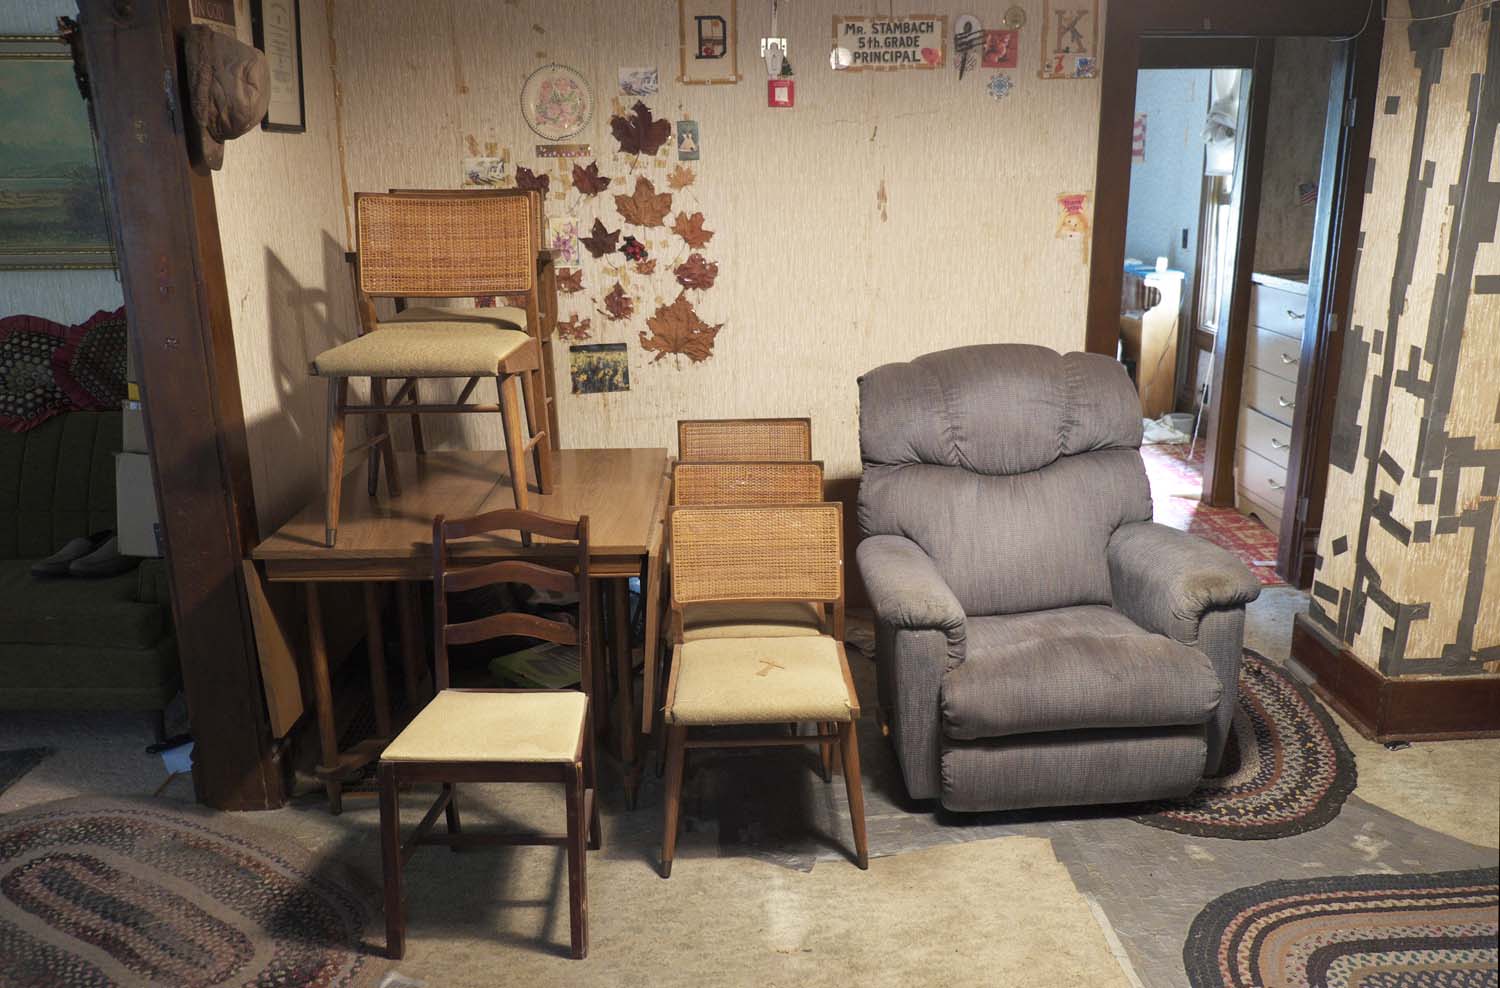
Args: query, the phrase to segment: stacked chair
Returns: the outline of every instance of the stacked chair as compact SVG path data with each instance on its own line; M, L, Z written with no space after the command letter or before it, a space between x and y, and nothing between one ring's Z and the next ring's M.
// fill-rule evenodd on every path
M858 866L867 868L868 858L856 731L859 707L842 642L844 627L842 505L822 502L822 465L811 461L810 424L806 419L693 421L679 423L679 460L673 472L673 504L669 512L671 666L662 713L666 731L667 790L661 872L669 878L675 851L686 749L819 745L825 781L837 746L847 787ZM756 733L724 737L704 736L705 729L746 726ZM813 734L799 733L805 724L813 725Z

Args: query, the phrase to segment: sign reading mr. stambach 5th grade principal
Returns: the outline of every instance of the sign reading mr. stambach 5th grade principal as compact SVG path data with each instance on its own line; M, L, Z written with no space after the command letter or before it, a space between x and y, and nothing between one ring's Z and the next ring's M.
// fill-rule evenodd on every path
M835 16L833 20L834 46L848 50L849 56L846 72L870 69L935 69L944 66L948 17L928 14L913 14L902 16Z

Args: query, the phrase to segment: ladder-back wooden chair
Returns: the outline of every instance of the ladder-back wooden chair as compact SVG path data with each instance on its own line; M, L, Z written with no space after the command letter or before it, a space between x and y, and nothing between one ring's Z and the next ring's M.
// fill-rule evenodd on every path
M466 195L403 195L360 193L355 198L357 256L354 265L361 335L317 356L311 372L329 380L328 476L326 542L335 545L343 480L345 419L353 413L375 417L375 433L366 445L380 449L392 497L400 493L388 415L500 412L516 508L528 508L525 457L531 451L539 489L551 491L553 441L544 425L546 386L542 378L540 348L528 327L541 325L537 307L536 236L529 198ZM527 308L407 308L384 322L377 319L374 298L469 298L480 295L526 295ZM421 404L415 394L418 381L429 378L468 379L454 403ZM371 399L363 405L349 403L349 379L369 378ZM498 402L492 405L469 401L482 379L495 379ZM378 482L378 465L373 461L368 485L373 496ZM528 427L522 423L520 393L524 389ZM386 383L404 381L387 401Z
M679 459L683 461L805 461L811 459L811 433L810 418L771 418L757 419L678 420Z
M683 610L727 602L775 605L797 603L827 606L830 618L819 634L775 636L758 633L687 639L675 634L673 662L664 713L667 729L667 787L661 874L669 878L676 847L685 751L690 748L797 746L837 742L841 753L858 867L869 866L856 727L860 708L843 646L844 602L841 504L822 503L794 505L672 507L667 529L674 564L671 599L675 627L683 627ZM778 730L755 736L718 739L690 736L696 728L757 725ZM837 725L810 735L786 734L786 724Z
M437 694L384 751L379 764L380 816L388 953L394 960L403 956L405 935L402 869L417 845L534 844L566 847L568 857L571 955L584 958L588 944L585 848L598 849L601 840L596 798L592 705L591 604L588 581L588 520L566 521L530 512L502 510L463 520L447 521L439 515L433 523L434 660ZM451 689L447 646L471 644L505 636L524 636L577 647L580 664L580 690ZM461 828L454 783L551 782L562 785L567 818L566 833L546 835L466 833ZM578 627L528 614L505 613L449 624L446 594L501 583L521 583L537 589L579 594ZM507 560L461 569L451 568L451 542L486 533L512 531L576 543L559 545L561 567L528 560ZM410 783L441 783L442 791L407 842L400 840L398 791ZM430 833L440 815L446 816L446 835Z

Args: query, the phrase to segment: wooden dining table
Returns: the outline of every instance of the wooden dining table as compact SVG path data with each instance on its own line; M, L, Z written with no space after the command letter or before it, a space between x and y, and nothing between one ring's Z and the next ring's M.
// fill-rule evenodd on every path
M431 694L422 629L420 583L431 582L433 516L460 518L514 506L504 451L437 451L398 456L403 491L398 497L371 497L363 484L344 485L338 545L325 547L322 498L314 500L252 551L268 582L301 584L305 595L309 670L315 701L320 753L316 773L326 790L331 812L341 811L344 780L377 757L397 731L386 685L379 585L395 584L409 715ZM553 490L545 495L532 488L530 509L568 520L588 516L590 581L601 605L595 607L595 682L585 685L594 698L601 731L608 731L623 766L627 804L632 806L640 777L640 739L652 729L659 672L659 605L663 528L670 489L670 462L666 448L638 449L563 449L556 454ZM341 751L320 589L324 584L362 584L376 735ZM525 544L511 532L454 543L450 556L456 565L563 554L564 546L539 536ZM639 576L646 615L642 704L636 709L628 581ZM599 625L607 609L610 628L607 643ZM614 679L614 701L607 702L611 667Z

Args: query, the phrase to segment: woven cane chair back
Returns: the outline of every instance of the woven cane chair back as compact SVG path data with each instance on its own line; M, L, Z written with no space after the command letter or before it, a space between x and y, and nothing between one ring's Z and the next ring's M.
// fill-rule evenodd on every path
M483 295L510 295L530 292L535 284L538 235L533 196L421 193L359 193L355 203L360 292L368 296L456 298Z
M681 506L670 509L668 521L672 561L672 603L675 610L688 603L720 601L777 601L841 602L843 596L842 505L835 503L765 506Z
M823 500L823 470L820 462L719 462L695 461L675 463L673 474L673 503L677 505L750 505L815 503Z
M811 459L811 432L810 419L753 419L685 420L678 423L679 459L683 461L805 461Z

